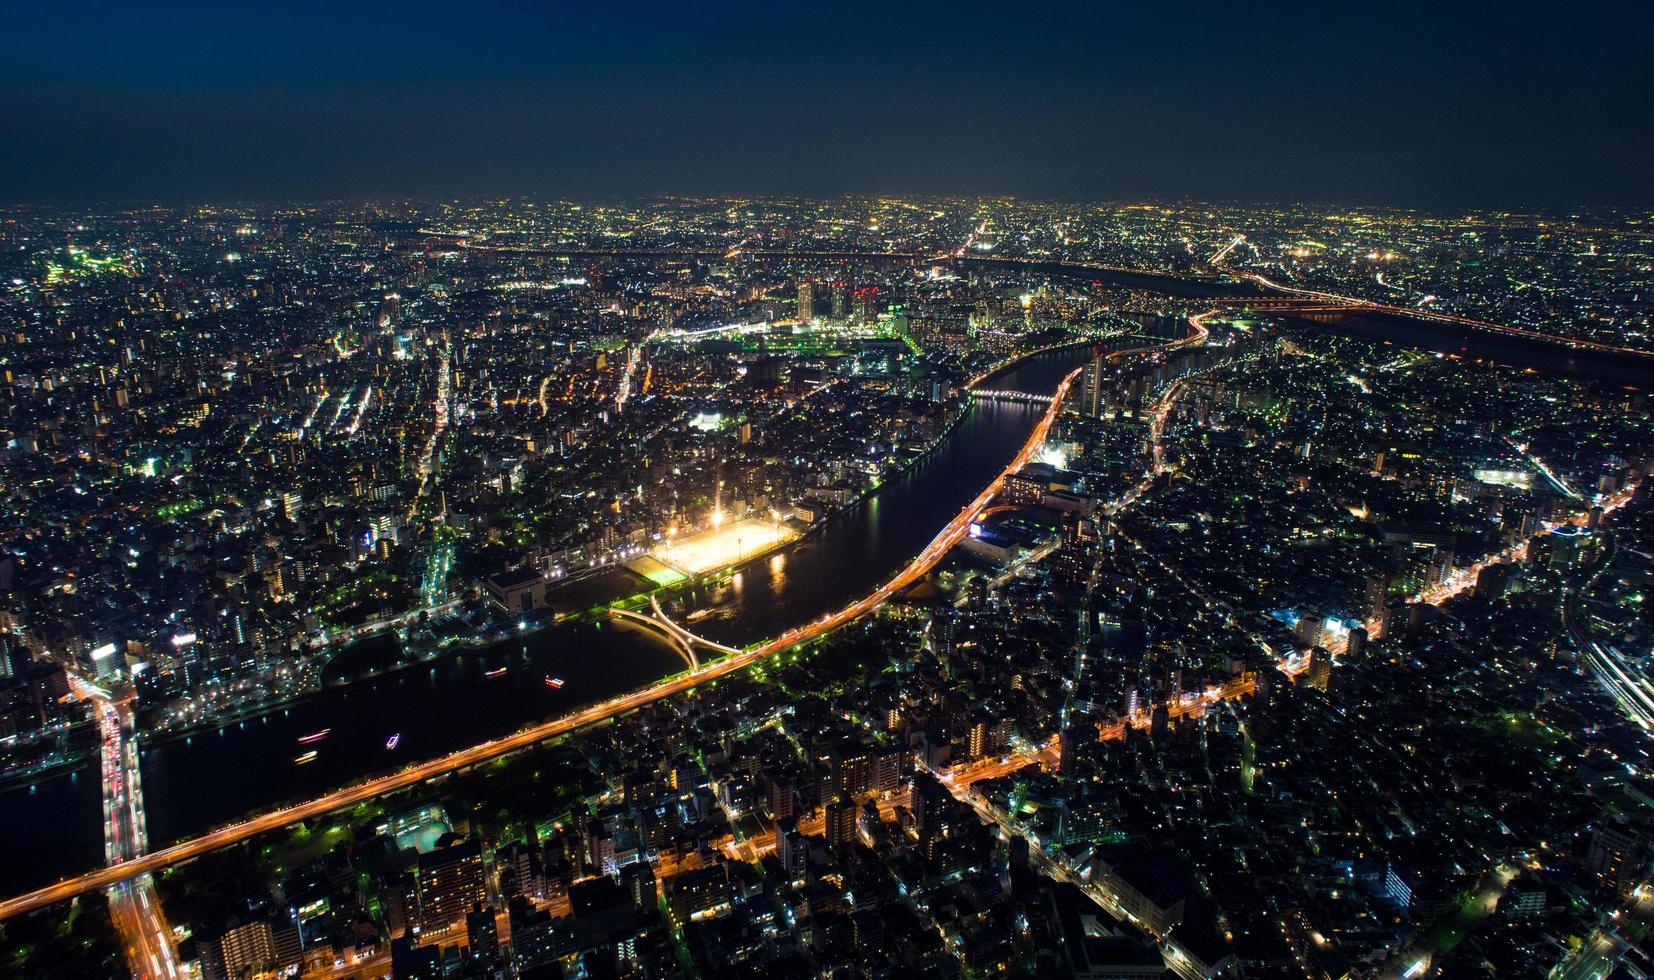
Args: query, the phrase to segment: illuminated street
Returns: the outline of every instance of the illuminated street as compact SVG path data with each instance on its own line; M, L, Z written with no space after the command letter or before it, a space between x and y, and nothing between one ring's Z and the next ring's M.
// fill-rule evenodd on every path
M1021 468L1039 449L1073 373L1059 387L1057 396L1023 449L995 482L978 495L975 505L960 512L907 567L873 593L831 615L785 633L742 654L725 657L696 671L529 728L513 735L437 759L216 830L190 841L171 845L29 894L0 902L0 919L27 911L85 891L113 885L250 837L413 785L635 709L743 669L779 652L809 641L864 615L931 569L966 532L975 514L992 500L1005 476Z
M1206 0L1182 5L440 5L267 9L183 2L164 9L26 4L8 12L0 222L0 980L1064 980L1390 980L1654 977L1654 184L1654 5L1335 5L1267 13Z

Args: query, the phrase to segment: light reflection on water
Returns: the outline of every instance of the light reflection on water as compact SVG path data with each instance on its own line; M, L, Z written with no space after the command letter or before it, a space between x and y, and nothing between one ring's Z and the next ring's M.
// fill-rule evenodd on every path
M768 565L770 576L770 586L772 593L778 596L785 590L787 584L786 567L786 553L777 553L770 558Z

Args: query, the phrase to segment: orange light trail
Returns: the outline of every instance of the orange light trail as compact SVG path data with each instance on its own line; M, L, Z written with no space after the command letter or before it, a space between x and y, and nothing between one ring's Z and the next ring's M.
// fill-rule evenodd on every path
M273 830L377 798L621 715L734 673L861 618L929 573L966 534L977 514L989 506L1009 476L1027 464L1043 444L1069 390L1082 369L1077 367L1062 378L1047 408L1019 452L989 485L953 518L916 557L872 593L810 623L789 630L760 645L649 686L583 708L505 736L356 783L318 797L222 826L200 836L0 902L0 920L47 906L88 891L111 886ZM1122 354L1168 350L1199 342L1207 335L1202 316L1190 319L1192 334L1178 340L1118 352Z

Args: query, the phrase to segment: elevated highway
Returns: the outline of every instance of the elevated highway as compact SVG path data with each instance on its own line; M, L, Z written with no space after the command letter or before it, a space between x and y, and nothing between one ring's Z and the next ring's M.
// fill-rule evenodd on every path
M1018 453L978 495L947 522L925 548L874 591L836 611L789 630L764 643L740 650L695 636L662 615L660 625L678 632L685 641L723 652L725 656L665 680L522 729L518 732L354 783L322 795L217 827L206 833L0 902L0 919L32 911L92 890L120 885L175 864L283 827L393 793L616 717L737 672L785 650L816 639L871 612L893 596L921 580L967 534L971 522L994 501L1008 477L1032 460L1044 443L1066 395L1082 369L1076 368L1063 377L1039 421ZM1199 318L1190 318L1191 333L1179 339L1119 353L1144 354L1200 342L1207 334Z

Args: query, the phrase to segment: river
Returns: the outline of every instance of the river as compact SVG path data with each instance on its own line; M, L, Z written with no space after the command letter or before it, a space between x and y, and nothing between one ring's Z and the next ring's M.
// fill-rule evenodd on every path
M979 402L933 452L897 479L845 511L798 545L741 569L728 586L710 594L704 592L685 602L678 620L698 634L733 645L746 645L837 609L872 590L925 547L943 525L990 483L1024 444L1045 406L1021 403ZM993 379L986 387L1044 394L1054 390L1064 374L1088 359L1087 348L1057 351L1029 360Z
M318 693L263 714L193 735L140 743L147 826L154 847L284 801L310 797L368 775L477 743L638 687L683 669L674 651L647 633L581 623L561 626ZM1008 463L1025 441L1041 415L1041 406L981 401L925 458L794 545L743 568L727 587L699 592L684 604L697 632L738 645L763 639L840 607L870 592L917 552ZM0 889L9 894L29 890L103 863L97 767L90 765L0 793ZM1037 355L996 375L992 387L1047 394L1089 355L1083 347ZM560 690L545 685L547 675L563 679ZM326 732L307 744L298 739Z

